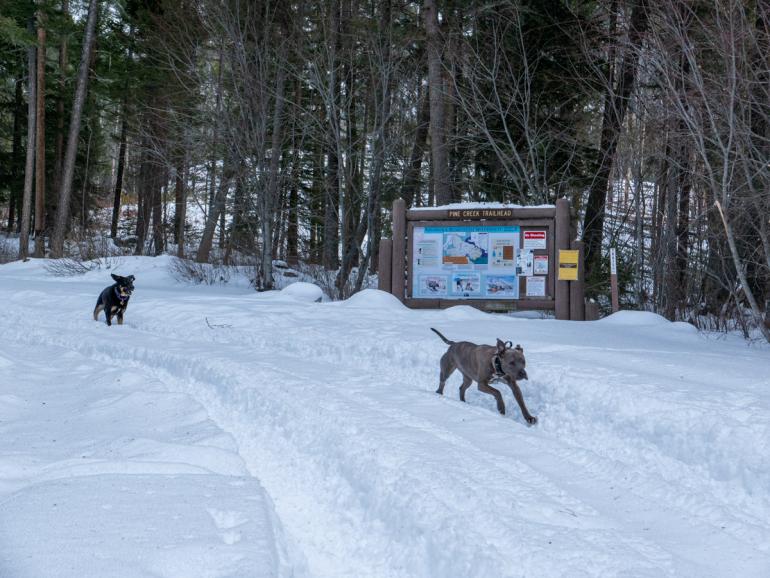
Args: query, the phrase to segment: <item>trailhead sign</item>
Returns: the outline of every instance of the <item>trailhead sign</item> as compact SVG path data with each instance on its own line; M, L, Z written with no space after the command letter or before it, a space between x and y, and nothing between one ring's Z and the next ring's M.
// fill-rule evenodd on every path
M469 305L488 311L537 310L553 310L557 319L585 319L583 282L582 275L570 281L556 278L560 263L558 257L573 244L580 256L577 260L582 262L582 243L570 241L571 230L569 200L560 197L555 204L526 207L493 203L450 204L439 207L416 207L407 209L404 199L395 199L392 212L392 239L380 239L378 262L378 287L392 294L409 307L424 309Z

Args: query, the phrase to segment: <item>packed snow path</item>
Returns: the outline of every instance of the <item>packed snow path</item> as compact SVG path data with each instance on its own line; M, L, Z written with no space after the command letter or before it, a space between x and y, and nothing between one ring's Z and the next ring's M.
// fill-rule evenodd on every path
M0 345L10 361L21 356L29 367L57 365L67 352L83 360L77 372L65 364L58 395L75 401L84 384L105 383L104 375L129 375L134 396L160 390L205 410L207 423L228 435L243 466L214 472L254 485L253 497L264 487L263 516L273 527L254 530L278 543L271 549L254 539L278 573L327 577L666 576L768 576L770 565L770 350L735 339L702 336L685 324L671 324L651 314L622 314L591 324L487 315L463 306L444 311L409 311L385 293L367 291L341 303L311 303L282 293L256 294L247 289L188 287L169 279L166 259L126 258L117 272L136 275L136 289L122 327L90 320L97 293L111 281L104 270L69 279L50 277L37 262L0 266ZM530 381L522 384L529 410L540 419L536 427L526 427L510 391L503 391L509 415L498 416L492 398L471 388L466 405L458 400L459 374L450 378L444 398L436 395L438 361L446 346L428 329L435 326L451 339L490 343L497 337L524 345ZM184 575L157 564L151 570L161 576L263 576L264 568L244 574L243 551L232 551L240 566ZM125 511L125 525L140 529L148 500L138 501L137 511ZM223 501L239 500L243 487L214 481ZM1 477L4 505L18 500L15 486ZM13 412L14 397L0 398L3 413ZM87 500L69 513L89 518ZM13 532L14 518L4 516L4 533ZM196 492L178 491L179 500L192 501ZM4 390L18 395L18 384L0 383ZM129 405L141 422L142 404Z

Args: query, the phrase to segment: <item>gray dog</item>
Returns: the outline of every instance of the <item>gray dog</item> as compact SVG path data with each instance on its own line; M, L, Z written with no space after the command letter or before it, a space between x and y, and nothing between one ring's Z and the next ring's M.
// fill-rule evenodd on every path
M450 347L440 360L440 383L436 393L443 394L445 382L457 368L463 375L463 381L460 390L460 399L465 402L465 393L473 381L477 381L479 391L492 395L496 399L498 412L505 415L505 407L501 393L489 385L490 382L502 381L510 387L526 421L531 425L537 423L537 418L529 413L516 380L529 379L525 370L526 362L523 349L520 345L513 346L498 339L496 346L480 345L465 341L459 342L449 341L436 329L430 328Z

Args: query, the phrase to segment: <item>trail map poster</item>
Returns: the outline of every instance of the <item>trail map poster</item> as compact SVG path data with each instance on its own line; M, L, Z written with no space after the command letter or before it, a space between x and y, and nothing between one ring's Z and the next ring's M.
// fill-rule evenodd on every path
M448 226L444 227L417 227L413 228L412 251L413 275L412 298L471 299L519 299L519 285L516 269L516 263L520 241L520 228L516 226Z

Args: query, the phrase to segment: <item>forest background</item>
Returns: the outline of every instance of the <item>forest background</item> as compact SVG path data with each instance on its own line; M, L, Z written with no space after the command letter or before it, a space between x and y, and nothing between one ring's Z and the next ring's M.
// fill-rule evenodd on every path
M257 289L273 288L275 259L325 272L338 298L360 289L376 271L379 238L388 236L390 204L400 196L410 208L469 201L537 205L569 198L577 227L573 235L586 243L587 292L606 308L609 294L608 248L617 247L622 306L653 311L704 328L770 334L770 0L422 0L239 1L235 0L0 0L0 213L3 229L20 242L10 258L71 256L101 234L135 255L171 253L191 263L252 264Z

